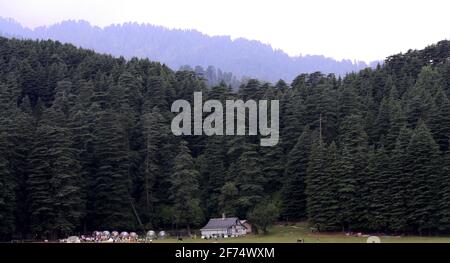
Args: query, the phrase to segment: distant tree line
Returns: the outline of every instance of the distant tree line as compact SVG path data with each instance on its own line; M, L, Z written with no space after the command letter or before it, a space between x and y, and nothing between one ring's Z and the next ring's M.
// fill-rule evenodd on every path
M414 51L389 57L383 66L349 74L343 78L317 73L300 75L289 85L281 80L274 85L250 79L235 92L223 82L210 88L191 70L174 71L163 65L144 59L130 59L116 58L52 41L29 41L0 39L0 238L51 238L98 229L125 230L173 229L199 227L211 217L217 217L224 213L242 218L270 218L275 214L278 220L292 221L307 220L321 231L356 231L429 234L450 232L450 158L449 149L450 127L450 42L444 41L420 51ZM176 137L170 132L171 104L176 98L192 101L194 91L202 91L205 99L280 99L280 143L273 147L260 147L258 136L196 136ZM266 231L267 222L260 220L261 231Z
M230 72L239 79L246 76L274 82L281 78L291 82L300 72L309 73L317 71L339 75L343 75L347 72L357 71L368 66L365 62L359 61L343 60L339 61L320 55L303 55L292 57L280 50L273 49L270 45L264 44L259 41L240 38L232 40L230 36L209 36L195 30L172 29L148 24L129 23L109 25L103 28L92 25L85 21L66 20L56 24L30 29L21 25L12 19L0 18L0 36L4 36L38 40L39 39L45 40L49 39L85 48L92 49L97 52L109 54L116 56L123 56L128 59L133 57L146 58L163 63L176 70L185 65L206 67L213 65L224 72Z
M179 71L194 71L198 77L203 79L209 88L210 87L217 86L221 84L224 84L231 87L233 91L238 90L240 86L250 79L249 77L238 78L230 72L224 72L220 69L217 69L213 66L209 66L205 69L201 66L196 66L193 68L188 65L180 67Z

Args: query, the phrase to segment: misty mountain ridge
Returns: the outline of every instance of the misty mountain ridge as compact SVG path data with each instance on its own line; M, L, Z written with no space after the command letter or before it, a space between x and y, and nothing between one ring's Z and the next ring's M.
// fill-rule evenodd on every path
M280 50L256 40L249 40L242 38L232 40L230 36L209 36L196 30L169 29L162 26L147 24L129 23L109 25L103 28L91 25L88 21L81 21L69 20L48 26L43 26L32 29L23 26L19 23L12 19L0 18L0 34L9 37L37 39L52 39L116 56L146 58L166 64L173 69L186 68L186 65L206 67L213 65L209 70L217 71L220 76L226 72L231 72L234 76L228 75L223 78L228 78L230 83L236 82L236 78L249 77L274 82L280 79L290 81L300 73L310 73L318 71L340 75L360 70L370 66L375 66L378 62L368 64L361 61L342 60L340 61L320 55L308 55L292 57ZM197 67L196 71L202 71L202 68Z

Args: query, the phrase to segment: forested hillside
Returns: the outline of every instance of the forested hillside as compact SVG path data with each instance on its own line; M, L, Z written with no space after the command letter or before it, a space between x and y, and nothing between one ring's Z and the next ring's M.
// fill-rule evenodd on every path
M241 38L233 40L228 36L208 36L195 30L176 30L148 24L126 23L122 25L111 25L104 28L93 26L85 21L66 21L46 27L39 27L32 30L22 26L13 20L0 18L0 33L9 36L46 40L51 39L94 50L101 53L111 54L115 56L146 58L166 64L174 70L186 65L202 67L206 69L210 66L217 68L217 76L228 81L230 72L238 79L242 77L251 77L274 82L281 78L289 82L301 72L308 73L318 71L340 75L365 68L367 64L361 61L355 62L348 60L339 61L319 55L307 55L295 57L291 57L279 50L274 50L271 46L260 42ZM213 70L210 68L207 72L211 74Z
M321 231L334 230L432 234L450 232L450 156L449 151L450 123L450 42L444 41L420 51L414 51L389 57L383 66L350 74L343 78L317 73L300 75L289 85L282 81L272 85L251 79L234 94L225 84L209 88L192 71L174 71L160 64L144 59L120 59L52 41L25 41L0 38L0 238L48 238L95 230L123 230L176 229L201 226L210 217L224 213L242 218L269 215L280 210L279 219L288 221L307 220ZM174 137L170 131L171 114L170 106L174 100L182 98L191 101L194 91L203 91L204 99L280 99L281 142L275 147L260 147L258 136L198 136Z

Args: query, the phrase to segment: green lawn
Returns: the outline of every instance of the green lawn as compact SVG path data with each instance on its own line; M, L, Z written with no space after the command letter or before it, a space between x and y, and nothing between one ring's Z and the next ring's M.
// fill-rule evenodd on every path
M311 233L307 223L297 223L299 224L289 226L279 225L273 227L269 229L269 233L266 235L249 235L245 237L220 239L216 240L204 240L198 237L195 239L185 238L182 242L175 239L156 240L153 242L179 242L190 243L194 242L225 243L245 243L249 242L262 243L288 243L297 242L297 239L303 239L305 243L366 243L367 237L346 236L344 233ZM450 237L429 237L407 236L397 237L399 236L381 236L381 243L450 243Z

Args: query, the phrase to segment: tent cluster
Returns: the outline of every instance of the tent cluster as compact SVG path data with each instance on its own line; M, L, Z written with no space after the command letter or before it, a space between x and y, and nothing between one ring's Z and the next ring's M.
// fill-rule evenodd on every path
M87 235L81 235L80 237L76 236L71 236L65 239L60 240L60 242L65 243L77 243L92 242L96 243L100 242L109 243L119 243L142 242L150 242L155 239L163 239L166 235L165 231L160 231L158 234L154 231L151 230L146 233L145 239L139 239L139 235L137 233L133 232L128 233L128 232L108 231L94 231L91 236Z
M100 242L119 243L138 242L139 238L138 234L134 232L129 233L124 231L119 233L118 231L94 231L91 236L87 235L81 235L80 237L76 236L71 236L66 239L60 240L60 242L69 243L95 242Z

